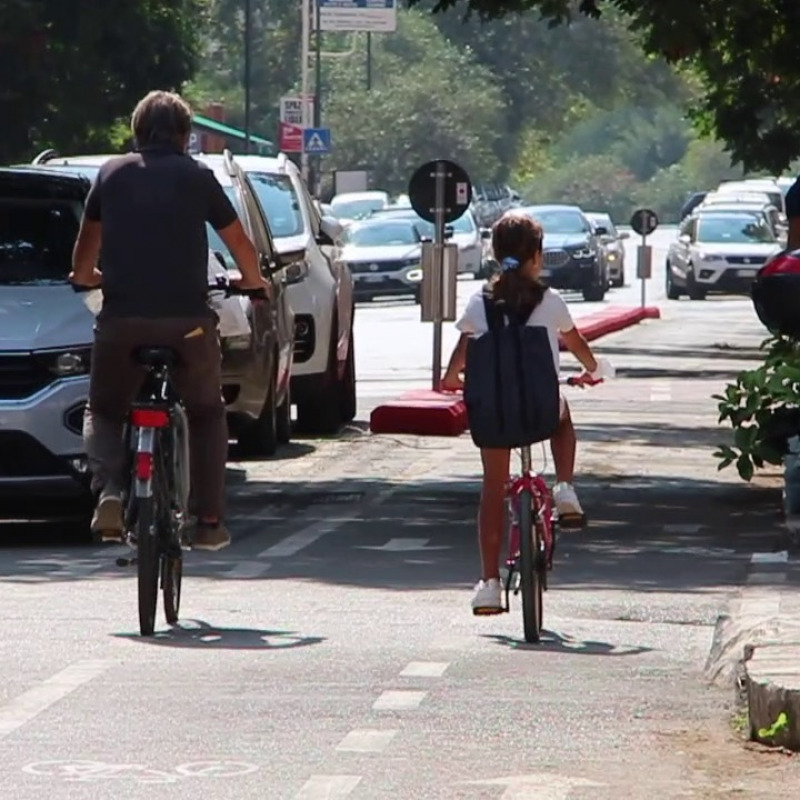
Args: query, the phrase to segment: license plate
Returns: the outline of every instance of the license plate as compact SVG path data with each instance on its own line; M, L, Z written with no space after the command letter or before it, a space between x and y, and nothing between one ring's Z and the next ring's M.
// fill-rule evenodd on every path
M757 273L757 269L739 269L736 274L740 277L755 277Z
M542 269L539 275L543 278L547 278L551 276L551 272L550 270Z
M362 280L367 283L379 283L383 281L384 277L380 275L365 275Z

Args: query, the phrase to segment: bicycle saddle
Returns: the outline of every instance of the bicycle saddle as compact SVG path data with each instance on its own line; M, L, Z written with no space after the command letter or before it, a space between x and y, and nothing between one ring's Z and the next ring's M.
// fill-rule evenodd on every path
M178 363L179 359L177 352L171 348L167 347L145 347L134 348L133 355L134 360L140 365L150 367L173 367Z

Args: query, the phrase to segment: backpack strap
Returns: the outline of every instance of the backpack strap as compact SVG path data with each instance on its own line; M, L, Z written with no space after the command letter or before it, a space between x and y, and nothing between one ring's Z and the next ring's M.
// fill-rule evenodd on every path
M483 296L484 308L490 335L493 342L494 354L494 378L495 406L497 410L499 427L501 431L505 430L504 406L502 400L503 392L501 362L501 351L499 334L504 325L504 315L492 298L488 291L484 291Z

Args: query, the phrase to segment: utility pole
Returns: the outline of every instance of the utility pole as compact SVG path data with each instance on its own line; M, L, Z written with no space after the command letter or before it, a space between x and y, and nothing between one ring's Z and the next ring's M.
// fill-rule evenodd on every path
M366 35L366 88L369 92L372 87L372 45L371 32L368 31Z
M244 115L245 121L244 125L245 129L245 152L249 154L251 147L251 39L252 11L251 0L245 0L244 39L244 84L245 104Z
M301 13L302 17L301 36L302 40L301 47L301 84L302 106L302 128L310 127L311 120L309 119L307 98L309 94L309 73L311 24L311 0L301 0ZM304 151L301 155L301 170L304 181L308 186L310 180L309 157Z
M320 0L312 0L315 6L314 10L316 23L315 56L316 57L315 70L314 126L318 130L321 126L321 104L322 100L321 91L321 81L322 43L321 20L321 5ZM319 197L321 189L322 167L322 156L320 155L315 160L315 195Z

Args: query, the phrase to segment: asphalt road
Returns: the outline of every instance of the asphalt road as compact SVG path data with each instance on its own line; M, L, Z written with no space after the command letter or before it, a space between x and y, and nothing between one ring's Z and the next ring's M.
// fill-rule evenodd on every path
M701 676L716 621L747 575L753 554L779 548L779 482L769 475L747 488L728 472L718 473L709 452L720 437L710 396L735 371L753 364L762 333L746 300L663 301L663 258L649 297L663 307L663 319L606 338L598 348L619 367L619 380L570 397L581 440L579 489L591 523L585 531L562 536L545 606L547 639L535 648L522 643L518 602L505 617L474 619L468 607L477 568L475 534L479 465L470 440L368 435L363 423L373 404L429 379L430 329L416 321L416 306L387 302L357 308L360 421L334 439L297 441L270 461L230 463L233 546L220 554L187 555L182 624L145 641L136 634L135 575L114 565L115 550L53 539L54 529L36 546L25 523L6 529L0 564L3 634L0 638L0 796L15 800L120 798L326 800L490 800L759 799L800 779L795 761L744 749L732 723L733 691L706 686ZM610 292L608 304L636 304L638 286ZM478 284L462 282L461 303ZM576 315L599 307L575 301Z

